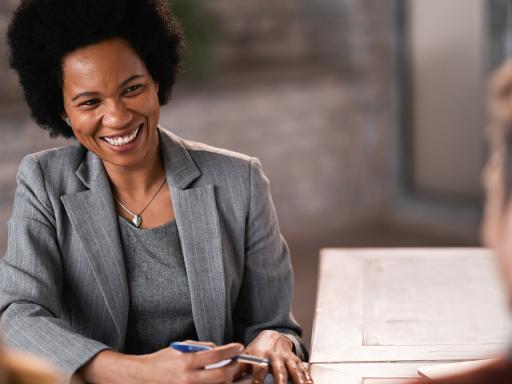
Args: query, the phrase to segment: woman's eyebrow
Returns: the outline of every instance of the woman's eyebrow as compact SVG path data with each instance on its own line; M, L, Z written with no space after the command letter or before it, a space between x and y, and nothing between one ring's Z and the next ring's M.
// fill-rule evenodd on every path
M76 100L81 97L86 97L93 96L99 94L99 92L91 91L86 91L88 92L83 92L76 95L71 99L72 102ZM136 79L146 77L143 75L132 75L121 83L118 88L120 88L124 86L128 83Z
M143 75L138 74L140 75L135 75L131 76L127 79L122 82L119 87L120 88L122 87L133 80L140 78L146 77Z
M71 100L73 102L79 98L82 97L86 97L93 96L99 94L99 92L83 92L74 96Z

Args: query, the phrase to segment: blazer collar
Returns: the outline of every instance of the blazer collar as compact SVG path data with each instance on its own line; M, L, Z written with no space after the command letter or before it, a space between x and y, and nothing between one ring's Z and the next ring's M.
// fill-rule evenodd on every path
M158 127L158 132L160 140L161 154L165 166L167 179L170 186L180 189L184 189L202 174L193 161L185 147L182 139L170 132ZM110 189L109 182L102 162L95 154L90 151L86 151L85 157L76 172L77 177L81 180L83 184L92 190L100 191L106 188Z

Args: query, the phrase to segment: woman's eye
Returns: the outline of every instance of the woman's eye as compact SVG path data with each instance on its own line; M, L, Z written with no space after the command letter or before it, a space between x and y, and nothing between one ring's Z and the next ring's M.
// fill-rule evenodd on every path
M81 104L79 105L84 106L94 106L99 103L99 100L95 99L90 99L92 100L88 100Z
M130 94L128 93L132 93L136 91L142 87L141 83L136 85L132 86L126 89L125 93Z

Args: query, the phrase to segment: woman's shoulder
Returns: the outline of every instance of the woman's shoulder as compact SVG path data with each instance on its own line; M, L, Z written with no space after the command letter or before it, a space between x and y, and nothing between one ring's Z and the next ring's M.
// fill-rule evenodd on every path
M232 162L247 165L251 161L252 157L246 154L223 148L212 146L204 143L193 141L187 140L183 140L185 147L194 159L199 159L204 158L210 160L214 160Z
M71 166L74 163L72 159L81 159L85 151L84 147L77 143L72 143L70 145L52 148L32 153L26 155L22 161L22 165L25 163L39 163L43 167L54 166L58 163L63 165L67 164Z
M253 167L260 168L260 163L257 158L242 153L197 142L187 141L184 144L193 161L200 170L205 181L217 183L225 183L249 186Z
M48 180L54 177L74 173L80 164L86 151L85 148L78 143L74 143L67 146L57 147L36 152L25 155L19 167L18 176L33 177L39 174Z
M168 131L162 130L170 141L171 145L177 145L184 149L194 163L200 170L204 174L211 173L226 173L226 171L232 175L234 171L239 174L245 170L249 170L251 163L258 161L252 156L231 150L217 147L200 142L184 139Z
M60 197L63 195L76 192L81 190L77 181L73 182L73 176L80 163L80 159L83 158L84 151L83 147L76 145L71 145L66 147L54 148L26 155L23 159L19 167L16 178L17 188L13 211L13 216L26 214L25 210L35 205L48 212L55 212L55 207L60 204ZM47 213L52 217L55 213Z

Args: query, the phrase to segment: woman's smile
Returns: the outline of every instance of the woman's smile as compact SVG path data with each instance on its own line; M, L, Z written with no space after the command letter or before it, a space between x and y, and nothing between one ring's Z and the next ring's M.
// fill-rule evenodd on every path
M138 127L133 130L129 131L125 134L101 137L105 143L108 148L113 151L117 153L121 153L130 151L134 149L140 141L140 137L145 133L143 132L145 124L141 123Z

